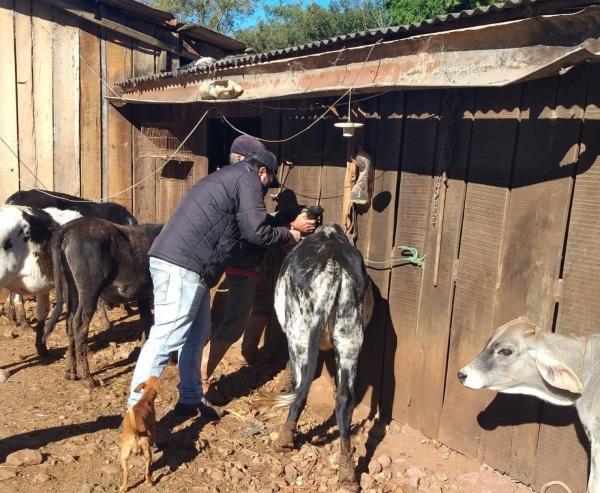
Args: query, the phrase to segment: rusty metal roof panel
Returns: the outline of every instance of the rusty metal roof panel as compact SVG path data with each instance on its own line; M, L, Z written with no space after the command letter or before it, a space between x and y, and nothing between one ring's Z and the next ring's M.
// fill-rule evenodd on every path
M228 56L211 64L201 65L190 64L175 71L151 75L125 81L124 86L135 86L137 82L176 78L183 75L208 73L283 59L290 58L337 49L365 45L381 39L385 41L467 27L489 24L530 17L537 15L563 12L567 10L576 10L591 5L598 4L598 0L508 0L502 3L442 15L416 23L407 25L379 28L336 36L323 40L314 41L304 44L257 54L244 54Z

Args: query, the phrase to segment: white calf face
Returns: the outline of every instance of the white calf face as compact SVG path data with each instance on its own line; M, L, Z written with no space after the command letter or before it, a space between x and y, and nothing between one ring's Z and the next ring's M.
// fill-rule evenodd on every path
M0 206L0 287L5 287L18 273L26 258L28 251L27 241L29 234L27 222L24 220L21 208L16 206L5 206Z
M467 387L473 389L487 388L492 390L503 391L520 384L521 377L527 373L527 366L531 366L531 370L536 368L533 361L527 354L527 349L519 338L511 337L505 337L497 338L495 333L482 352L470 363L459 371L459 380Z
M485 388L503 393L531 395L558 405L571 405L583 389L578 377L571 369L549 352L537 335L537 327L526 319L520 318L508 323L497 329L482 352L474 360L459 371L458 377L462 384L469 388L476 389Z

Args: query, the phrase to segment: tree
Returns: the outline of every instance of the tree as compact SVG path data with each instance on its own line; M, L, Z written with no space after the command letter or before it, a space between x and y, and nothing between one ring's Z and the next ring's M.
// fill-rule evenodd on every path
M383 26L389 22L383 5L380 0L335 0L326 8L313 2L304 8L300 2L294 3L281 3L275 6L265 6L266 18L258 22L256 27L239 30L233 34L238 40L260 52L302 44L312 41L326 39L331 37Z
M182 22L191 22L196 23L213 30L221 32L230 33L236 28L239 22L244 16L252 13L256 5L257 0L144 0L145 3L159 9L174 13L175 17Z
M418 22L440 15L461 10L470 9L495 3L500 0L387 0L385 5L390 21L395 25L404 25Z

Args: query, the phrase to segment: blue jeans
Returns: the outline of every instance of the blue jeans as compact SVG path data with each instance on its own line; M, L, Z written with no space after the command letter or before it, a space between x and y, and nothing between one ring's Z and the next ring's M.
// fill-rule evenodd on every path
M202 401L203 395L200 377L200 368L202 349L210 334L210 302L209 289L199 275L194 272L151 256L149 261L154 293L154 323L139 356L132 378L128 407L133 406L143 394L134 392L135 387L152 376L160 376L168 362L170 353L177 350L180 378L178 388L180 396L179 401L184 404L196 404Z

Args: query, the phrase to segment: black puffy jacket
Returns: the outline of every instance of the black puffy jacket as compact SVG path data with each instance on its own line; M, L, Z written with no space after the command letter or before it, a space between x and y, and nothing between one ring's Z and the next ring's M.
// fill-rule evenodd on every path
M202 276L210 288L218 281L224 269L233 258L241 258L248 249L253 246L266 248L273 245L287 243L292 237L286 227L272 227L264 202L263 190L258 174L242 161L239 165L225 167L213 173L196 183L182 199L150 249L149 255L166 261L195 272Z

